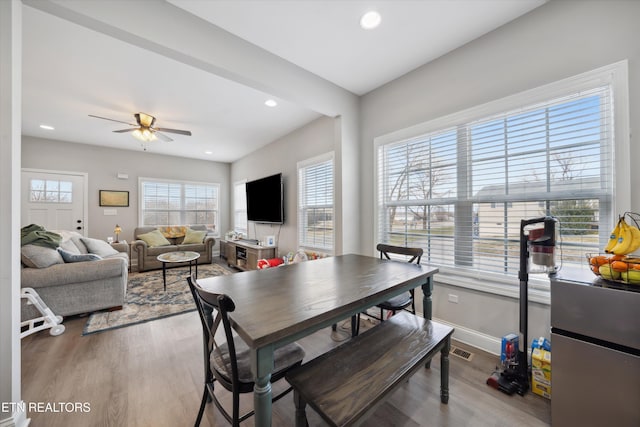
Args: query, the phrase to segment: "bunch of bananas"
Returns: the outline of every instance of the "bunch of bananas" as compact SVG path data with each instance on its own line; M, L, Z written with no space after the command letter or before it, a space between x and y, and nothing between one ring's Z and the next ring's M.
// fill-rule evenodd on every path
M612 231L608 242L604 249L606 253L618 255L624 255L632 253L640 248L640 231L637 226L628 224L625 220L626 215L620 216L620 218L615 227Z
M630 284L640 284L640 257L627 256L640 248L640 230L637 225L637 219L640 215L632 212L627 212L621 215L615 227L612 231L610 237L603 251L610 255L592 254L587 254L590 267L594 274L608 280L620 281ZM625 219L626 217L630 218L633 224L628 224Z

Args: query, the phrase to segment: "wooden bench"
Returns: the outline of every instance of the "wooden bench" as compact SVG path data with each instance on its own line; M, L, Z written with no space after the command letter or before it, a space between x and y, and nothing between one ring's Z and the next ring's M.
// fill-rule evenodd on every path
M356 426L363 421L397 388L436 354L441 352L441 402L446 404L449 398L448 381L450 338L455 329L405 312L401 312L396 315L336 348L289 372L286 377L293 388L296 411L296 427L307 426L305 406L310 405L330 426Z

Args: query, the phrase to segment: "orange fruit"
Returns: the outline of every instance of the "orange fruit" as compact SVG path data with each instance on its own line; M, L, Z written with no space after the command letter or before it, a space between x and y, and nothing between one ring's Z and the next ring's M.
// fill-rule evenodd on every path
M629 270L629 266L630 265L625 262L621 261L614 261L611 263L611 267L614 271L621 272L625 272Z
M597 255L599 256L594 256L590 258L590 264L593 266L599 266L605 264L609 262L609 258L607 256L601 255Z
M617 254L613 255L611 255L609 259L612 261L619 261L624 259L625 257L625 255Z

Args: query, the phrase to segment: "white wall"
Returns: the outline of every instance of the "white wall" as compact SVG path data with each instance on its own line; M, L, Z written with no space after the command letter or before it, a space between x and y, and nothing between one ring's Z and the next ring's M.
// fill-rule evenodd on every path
M249 181L278 173L283 173L284 188L285 220L283 226L275 225L249 223L249 237L261 239L266 235L278 235L279 229L278 256L282 256L291 251L295 252L298 248L297 241L297 162L336 150L334 145L339 144L340 138L336 128L340 126L340 120L327 117L322 117L255 152L233 163L231 169L231 183L243 180ZM233 222L233 205L230 214L230 221ZM340 199L336 197L336 204L340 203ZM339 186L339 176L336 180ZM234 226L230 222L229 227Z
M0 413L0 425L23 427L28 424L25 413L13 405L21 403L21 353L19 333L20 327L20 256L19 209L21 106L21 36L22 4L17 1L1 1L0 6L0 202L0 225L4 237L0 242L0 402L2 406Z
M640 1L559 1L553 0L518 19L364 96L361 101L361 181L362 185L361 202L364 212L374 209L373 178L373 142L376 137L587 71L625 59L629 59L630 91L630 124L640 123L640 25ZM500 337L506 333L518 330L518 300L436 283L434 294L434 316L471 331L468 335L490 344L491 337ZM529 337L549 336L550 323L548 305L530 304ZM372 254L376 241L372 215L363 215L360 232L362 252ZM640 181L640 169L632 169L631 188L637 188ZM634 211L640 211L640 193L631 195L631 206ZM446 300L449 292L459 296L459 304L453 304ZM638 159L640 147L631 145L631 159Z
M24 136L22 144L22 168L29 168L88 173L88 219L87 236L104 239L108 236L113 236L113 230L116 223L122 227L123 231L119 238L132 242L133 232L138 223L138 177L214 183L220 183L220 228L223 234L229 227L229 215L230 185L229 180L230 164L160 155L142 151L125 151L90 145ZM99 206L99 189L129 191L130 207L117 207L117 216L104 216L104 207ZM117 173L124 173L128 175L128 180L117 179ZM131 144L137 145L134 139Z

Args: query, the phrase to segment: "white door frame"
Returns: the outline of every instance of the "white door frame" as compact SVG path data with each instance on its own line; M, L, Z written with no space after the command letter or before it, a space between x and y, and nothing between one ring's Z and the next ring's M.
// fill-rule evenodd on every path
M21 177L24 172L31 173L39 173L61 175L69 175L73 176L82 177L84 181L83 198L83 229L81 235L88 236L89 225L88 220L88 173L84 172L70 171L65 171L41 169L31 168L21 168ZM24 202L25 195L23 193L20 200L21 204L21 209Z

